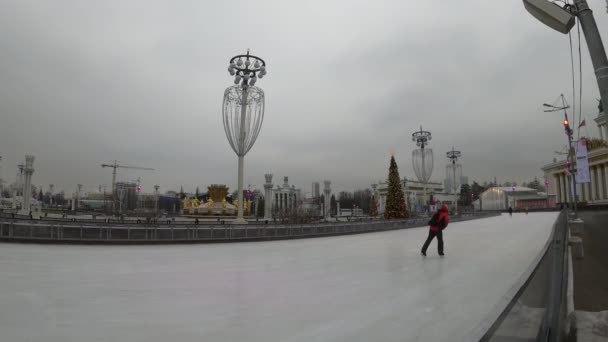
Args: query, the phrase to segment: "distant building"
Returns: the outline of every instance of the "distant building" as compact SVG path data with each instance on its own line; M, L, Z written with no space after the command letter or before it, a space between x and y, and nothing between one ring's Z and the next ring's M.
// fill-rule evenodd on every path
M510 207L515 210L532 209L539 209L552 208L556 206L555 195L549 195L531 188L515 186L516 187L493 187L488 189L481 194L479 199L473 202L473 205L476 210L487 211L505 211Z
M289 185L288 181L288 177L284 177L284 182L282 186L277 185L277 187L272 190L272 212L288 211L298 208L302 201L302 196L301 189L296 189L294 185Z
M116 192L116 198L119 211L131 210L135 210L137 206L137 194L136 190L137 188L137 184L132 182L117 182L115 186Z
M320 183L318 182L313 182L312 185L312 198L320 198Z
M608 204L608 147L599 147L588 148L588 155L589 171L591 182L587 183L577 184L577 198L579 202L585 202L589 205L595 205ZM568 171L565 159L559 161L554 159L554 162L542 167L547 181L547 192L552 195L556 196L556 202L560 204L565 204L571 202L572 192L571 178ZM608 116L600 105L600 111L597 118L594 119L600 132L600 139L606 141L608 138Z

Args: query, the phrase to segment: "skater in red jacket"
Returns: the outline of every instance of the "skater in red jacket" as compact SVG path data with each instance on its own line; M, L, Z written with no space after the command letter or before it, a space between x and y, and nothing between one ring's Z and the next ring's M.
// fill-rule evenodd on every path
M446 228L449 222L448 213L448 209L446 205L442 205L439 211L435 213L429 222L429 235L422 248L421 253L424 256L426 256L426 252L429 245L435 236L437 237L438 243L438 252L440 256L444 256L443 247L444 247L443 243L442 230Z

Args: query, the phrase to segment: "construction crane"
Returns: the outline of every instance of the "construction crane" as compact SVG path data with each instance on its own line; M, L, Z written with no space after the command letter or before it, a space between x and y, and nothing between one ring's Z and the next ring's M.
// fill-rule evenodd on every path
M154 171L154 169L153 168L149 168L132 166L121 165L117 163L116 159L113 164L102 164L101 167L104 168L109 167L113 168L112 179L112 194L115 195L116 179L117 168L132 169Z

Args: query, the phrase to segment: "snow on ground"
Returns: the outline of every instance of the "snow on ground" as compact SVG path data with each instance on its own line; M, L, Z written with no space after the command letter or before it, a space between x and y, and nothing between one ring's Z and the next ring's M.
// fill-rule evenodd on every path
M451 224L444 232L446 258L438 258L434 241L424 259L418 253L427 233L427 228L311 239L263 242L186 245L123 246L87 246L0 244L0 328L3 340L16 342L27 341L61 342L70 341L265 341L465 341L474 339L483 325L501 309L506 297L540 253L550 234L558 213L536 213L528 215L516 214Z
M580 342L608 342L608 311L594 312L576 311L577 339Z

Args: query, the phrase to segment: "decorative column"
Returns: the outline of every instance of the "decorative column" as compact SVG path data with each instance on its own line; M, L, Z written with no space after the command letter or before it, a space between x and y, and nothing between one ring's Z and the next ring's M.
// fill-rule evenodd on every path
M52 206L54 203L53 197L54 193L54 184L49 184L50 197L49 204Z
M597 170L596 166L590 166L591 184L590 182L591 192L591 199L593 203L597 198L597 192L596 188L597 184Z
M275 210L278 210L279 208L279 195L280 195L277 191L274 196L274 206Z
M564 201L565 203L569 203L569 193L570 195L569 186L569 178L566 172L562 175L563 179L563 186L564 194L563 192Z
M330 208L331 210L330 203L331 188L330 187L331 183L329 180L325 180L324 183L324 193L325 205L324 203L325 211L325 217L326 219L330 218Z
M603 175L604 175L603 165L599 164L597 166L597 184L598 188L597 190L598 196L598 200L602 200L605 197L603 184L604 183L604 179Z
M604 199L608 199L608 164L604 164L602 165L603 169L603 176L604 176L602 184L603 188Z
M79 209L80 207L80 196L81 190L83 185L81 184L77 184L78 192L77 191L76 201L77 199L76 205L76 209Z
M563 174L559 173L556 175L557 179L557 183L559 195L558 202L560 203L564 203L564 184L562 180L562 175Z
M562 173L558 173L557 175L558 185L559 201L561 203L565 203L564 184Z
M264 220L268 220L272 219L272 190L273 186L272 182L273 174L264 174L266 183L264 185L265 192L264 213Z
M566 186L565 181L565 177L563 172L559 174L560 184L560 195L561 203L567 203Z
M604 164L605 176L604 182L605 190L605 198L608 199L608 164Z
M25 165L24 170L25 177L23 187L23 197L22 195L23 201L22 211L25 215L30 214L31 206L31 179L34 172L33 163L35 158L31 155L26 155L26 161Z
M584 183L580 183L581 189L580 195L581 197L581 201L586 201L587 192L586 189L586 184Z
M558 173L553 176L555 180L555 189L556 201L557 203L561 203L562 201L562 187L561 178L559 173Z

